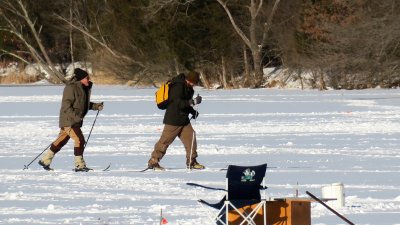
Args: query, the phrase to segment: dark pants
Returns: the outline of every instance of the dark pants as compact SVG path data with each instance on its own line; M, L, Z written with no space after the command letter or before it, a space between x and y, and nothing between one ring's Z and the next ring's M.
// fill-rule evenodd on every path
M163 131L159 140L154 146L154 150L150 156L158 162L163 158L166 153L168 146L174 141L176 137L179 137L181 141L184 145L186 152L186 164L189 165L189 162L196 162L197 154L197 145L195 132L192 127L190 123L185 126L174 126L165 124Z
M64 127L60 129L60 132L58 137L52 144L50 148L54 153L55 153L59 152L64 145L68 142L70 138L72 138L74 142L74 155L77 156L83 155L84 150L85 140L82 132L80 128L81 127Z

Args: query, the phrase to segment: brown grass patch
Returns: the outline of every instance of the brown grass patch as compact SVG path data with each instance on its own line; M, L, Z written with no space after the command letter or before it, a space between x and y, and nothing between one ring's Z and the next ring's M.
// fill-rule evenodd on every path
M102 72L100 71L96 71L92 74L90 75L90 79L96 84L115 85L121 85L126 83L126 81L120 78L114 74Z
M0 76L0 83L3 84L22 84L33 83L39 81L39 76L28 76L23 73L12 73L6 76Z
M42 79L38 76L27 76L25 73L21 72L17 72L13 73L8 74L10 75L4 76L0 76L0 84L27 84L36 82L41 80ZM91 82L92 80L95 84L112 85L125 85L127 82L127 80L122 79L115 75L110 73L100 72L102 71L97 71L90 75ZM55 81L54 81L54 83L59 83Z
M266 87L271 88L275 88L280 87L278 88L282 88L286 85L281 81L277 80L273 80L269 82L266 86Z

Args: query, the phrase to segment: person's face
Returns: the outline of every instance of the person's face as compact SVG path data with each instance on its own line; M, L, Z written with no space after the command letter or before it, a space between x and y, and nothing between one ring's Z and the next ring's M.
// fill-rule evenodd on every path
M88 76L86 77L80 81L84 86L89 86L90 77Z
M196 85L195 84L188 80L186 80L186 83L190 86L192 87Z

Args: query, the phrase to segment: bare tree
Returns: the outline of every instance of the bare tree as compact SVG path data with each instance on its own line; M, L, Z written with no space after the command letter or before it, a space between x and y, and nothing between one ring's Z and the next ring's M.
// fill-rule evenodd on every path
M270 30L274 14L280 1L281 0L275 0L272 9L269 14L269 16L264 19L260 19L261 15L262 16L264 0L250 0L250 5L245 6L248 8L250 15L250 22L247 34L245 33L244 29L240 28L236 20L232 14L230 9L228 5L228 1L220 0L216 0L223 8L228 16L233 27L244 43L250 50L252 55L254 71L256 80L254 86L260 86L263 80L262 61L262 49L267 39L268 35L268 31ZM261 37L257 34L262 34Z
M248 86L250 81L250 75L248 59L247 54L247 48L245 44L243 44L243 53L244 69L244 82L245 86Z
M70 48L70 52L72 65L74 65L74 61L75 61L74 57L73 44L73 29L71 25L69 28L69 36ZM73 0L70 0L69 11L70 18L69 18L72 24L73 14Z
M94 41L101 46L109 53L116 58L121 60L125 60L131 63L137 64L138 66L145 67L144 63L136 60L114 49L107 43L103 37L98 38L91 34L86 27L83 26L83 24L75 24L64 18L62 16L56 15L58 19L62 20L68 24L73 28L79 31L86 37Z
M49 56L41 40L40 35L42 27L36 24L35 20L32 20L29 15L26 7L21 0L4 0L0 2L0 14L6 22L6 26L0 28L2 30L8 32L18 38L25 46L31 57L39 64L40 68L44 70L48 74L55 80L65 83L66 81L63 74L56 69ZM29 31L32 36L33 43L29 42L30 38L28 38L26 33L23 32L23 27L27 26ZM15 57L18 56L9 51L1 50L5 53ZM41 74L40 75L44 78L48 80L50 79ZM23 61L26 62L22 57L16 57ZM21 22L19 25L17 21Z
M221 68L220 79L220 83L221 81L224 88L228 88L227 76L227 72L226 67L227 67L225 58L223 55L221 58Z
M398 86L400 82L399 71L400 71L399 60L400 44L399 40L400 34L400 24L398 14L400 7L399 1L391 0L383 0L378 2L372 1L335 1L324 4L317 3L308 7L304 18L303 31L306 38L303 54L309 57L302 57L299 61L303 67L307 68L316 72L320 81L320 89L325 85L323 74L328 84L336 88L356 89L374 87L378 85L385 87Z

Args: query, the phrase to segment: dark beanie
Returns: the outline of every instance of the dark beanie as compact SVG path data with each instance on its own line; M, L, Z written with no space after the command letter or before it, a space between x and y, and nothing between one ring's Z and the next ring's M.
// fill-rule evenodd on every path
M198 84L200 79L200 75L199 73L194 71L190 71L186 76L186 79L192 83L194 84Z
M83 79L88 76L88 73L85 71L79 68L74 69L74 72L76 80L79 81Z

